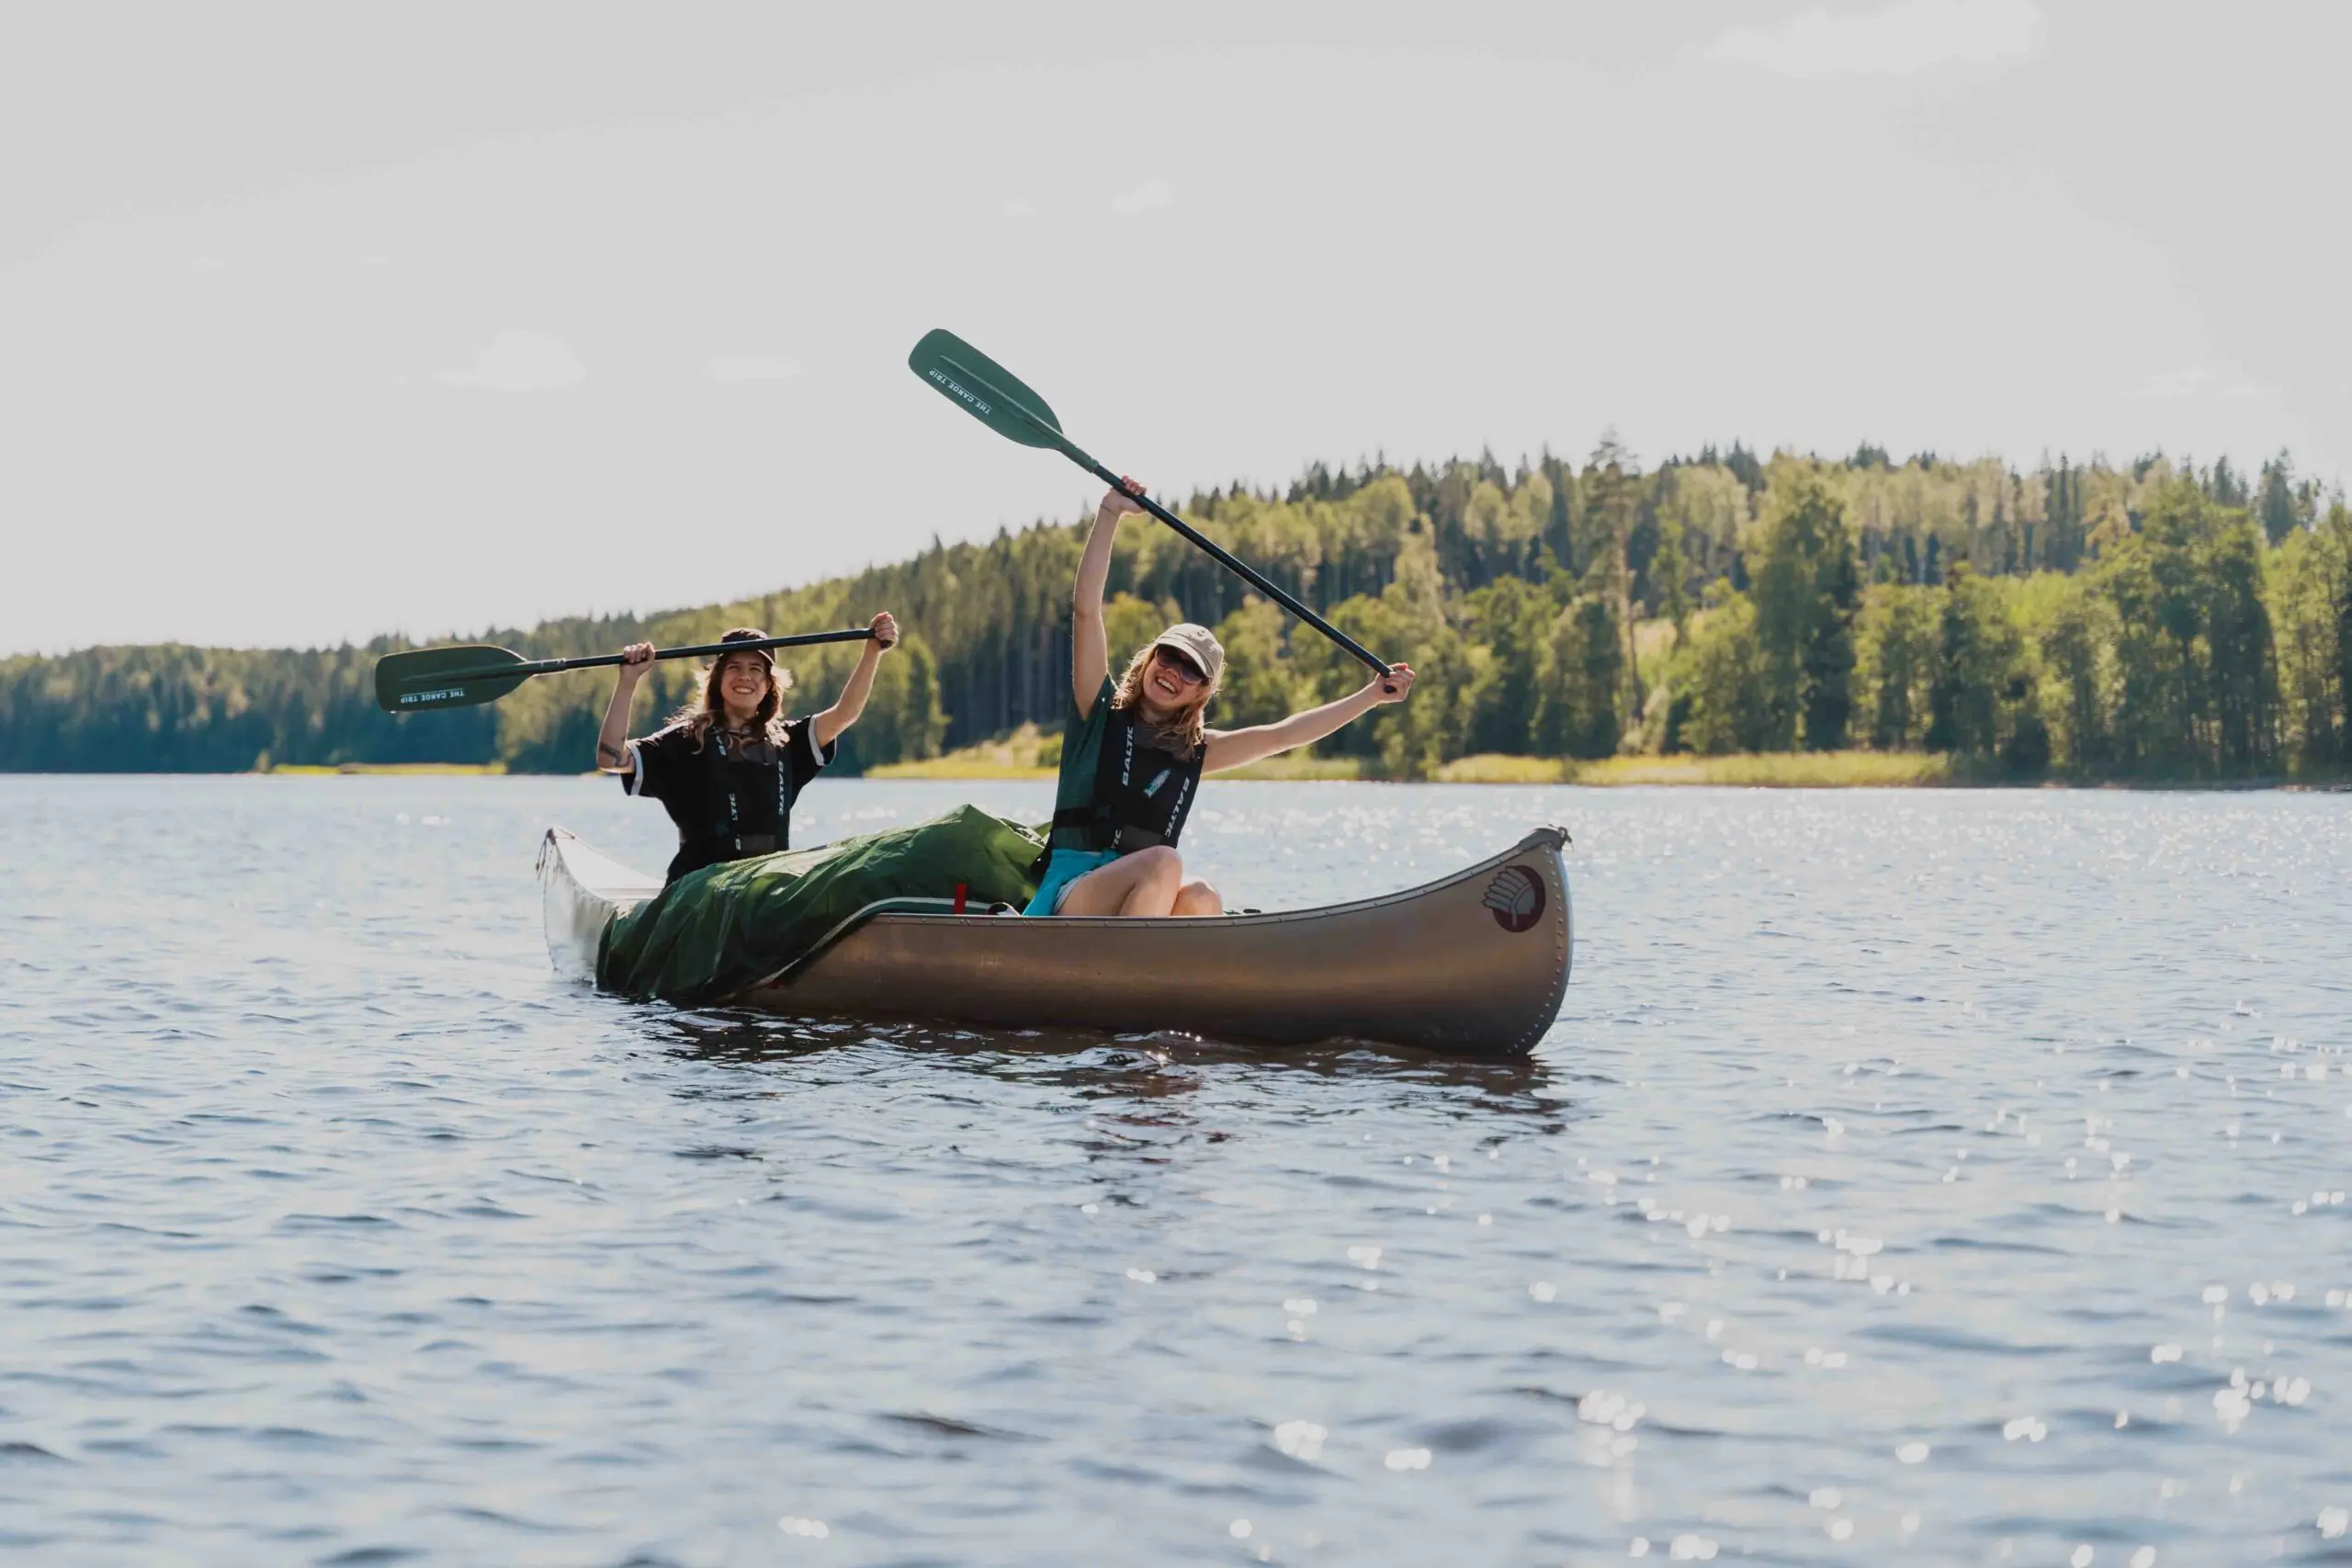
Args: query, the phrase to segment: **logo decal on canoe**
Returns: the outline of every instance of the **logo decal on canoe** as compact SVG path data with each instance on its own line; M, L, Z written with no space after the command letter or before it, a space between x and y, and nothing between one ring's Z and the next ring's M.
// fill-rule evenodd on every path
M1534 927L1544 912L1546 897L1541 880L1526 867L1513 864L1499 870L1487 890L1482 903L1493 912L1498 924L1505 931L1518 934Z

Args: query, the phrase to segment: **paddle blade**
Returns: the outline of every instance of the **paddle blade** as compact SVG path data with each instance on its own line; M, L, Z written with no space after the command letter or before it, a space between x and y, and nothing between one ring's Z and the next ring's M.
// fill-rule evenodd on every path
M1074 450L1061 436L1057 418L1038 394L989 357L943 328L927 333L909 355L909 367L930 386L1004 436L1027 446L1067 451Z
M491 645L462 645L416 649L386 655L379 660L375 671L376 697L380 708L394 714L476 705L498 700L529 678L529 672L503 673L500 667L526 665L520 655Z

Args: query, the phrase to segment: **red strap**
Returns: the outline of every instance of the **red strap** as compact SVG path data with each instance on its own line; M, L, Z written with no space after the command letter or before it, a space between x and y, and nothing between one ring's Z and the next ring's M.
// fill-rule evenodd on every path
M954 914L962 915L966 909L967 890L967 884L960 882L956 885L953 909Z

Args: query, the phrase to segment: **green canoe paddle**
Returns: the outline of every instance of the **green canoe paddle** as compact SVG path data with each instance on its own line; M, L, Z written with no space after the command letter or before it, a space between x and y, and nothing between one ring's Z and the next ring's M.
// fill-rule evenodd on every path
M619 665L625 661L619 653L530 661L506 649L486 645L458 645L395 652L379 658L375 669L376 697L380 708L394 714L476 705L499 700L533 676L579 669ZM654 660L718 656L734 652L868 639L875 634L867 627L656 649Z
M929 332L910 353L909 367L924 381L1000 434L1027 446L1056 450L1115 490L1127 490L1122 478L1064 436L1057 417L1038 394L1001 366L944 328ZM1294 597L1148 496L1134 496L1150 514L1330 639L1383 678L1392 673L1389 666Z

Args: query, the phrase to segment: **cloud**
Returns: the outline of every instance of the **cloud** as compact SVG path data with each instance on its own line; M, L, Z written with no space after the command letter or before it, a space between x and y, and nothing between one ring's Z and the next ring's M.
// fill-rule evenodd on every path
M1713 57L1740 62L1789 76L1867 73L1907 75L1949 63L1985 64L2040 56L2047 31L2037 0L1901 0L1866 12L1837 12L1817 5L1772 28L1734 29L1716 39L1708 51Z
M478 353L471 369L436 372L435 379L448 385L471 387L504 393L524 393L567 389L579 383L587 376L584 365L565 343L552 336L516 331L504 331Z
M1172 190L1164 179L1153 178L1113 200L1110 206L1114 213L1124 216L1131 216L1172 204L1175 198Z
M730 383L786 380L797 378L803 373L803 367L797 361L768 356L725 356L712 359L707 367L707 376L718 381Z

